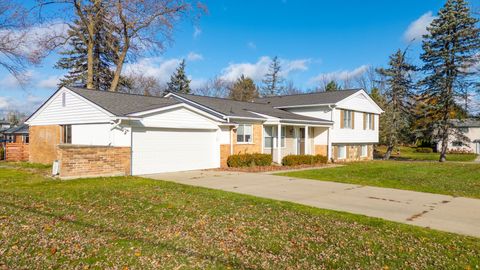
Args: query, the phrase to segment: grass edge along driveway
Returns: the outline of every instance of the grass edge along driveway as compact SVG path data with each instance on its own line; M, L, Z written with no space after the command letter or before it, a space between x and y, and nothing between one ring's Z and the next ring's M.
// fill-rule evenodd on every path
M34 168L29 170L0 168L0 233L0 266L24 268L169 268L213 268L258 269L375 268L412 268L452 268L475 269L480 265L480 241L476 238L468 237L410 226L368 217L319 209L283 202L165 182L132 177L97 178L61 181L43 177Z
M465 197L480 198L480 163L469 163L447 162L443 163L435 162L415 162L393 161L369 161L367 162L360 162L348 163L340 167L311 170L283 173L277 174L286 176L317 180L372 186L416 191Z

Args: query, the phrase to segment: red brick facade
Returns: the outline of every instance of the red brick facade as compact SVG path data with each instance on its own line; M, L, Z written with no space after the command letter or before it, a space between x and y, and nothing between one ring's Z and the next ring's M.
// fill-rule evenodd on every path
M66 178L89 177L100 176L109 176L130 175L131 161L131 152L130 147L93 146L71 145L58 145L58 159L60 162L60 178Z

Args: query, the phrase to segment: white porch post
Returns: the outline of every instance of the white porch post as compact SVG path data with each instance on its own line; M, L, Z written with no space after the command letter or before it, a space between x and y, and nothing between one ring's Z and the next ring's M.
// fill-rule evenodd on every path
M304 151L306 155L310 154L309 147L310 149L309 136L309 127L307 124L305 127L305 138L304 149L305 147Z
M328 127L327 132L327 160L330 161L332 157L332 151L331 134L331 127Z
M277 126L277 146L276 144L277 150L277 163L280 164L282 163L281 158L281 126L280 122Z

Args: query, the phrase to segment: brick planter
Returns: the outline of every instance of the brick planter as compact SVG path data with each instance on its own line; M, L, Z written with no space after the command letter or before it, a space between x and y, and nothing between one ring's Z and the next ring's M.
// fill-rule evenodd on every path
M68 145L62 144L57 147L60 172L60 178L67 178L91 177L100 176L113 176L130 175L131 159L131 151L130 147L93 146L73 145Z

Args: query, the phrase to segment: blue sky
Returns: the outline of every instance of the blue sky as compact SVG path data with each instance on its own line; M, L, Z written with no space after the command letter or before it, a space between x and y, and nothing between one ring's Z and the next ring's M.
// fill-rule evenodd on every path
M293 81L301 89L313 88L319 83L318 78L324 77L340 79L346 76L358 76L369 66L381 66L387 64L388 56L400 48L406 48L411 38L420 36L425 27L444 2L439 0L365 1L354 1L258 0L212 1L204 1L210 11L196 22L189 21L181 24L175 31L174 41L162 55L146 55L127 65L126 70L140 70L145 74L157 77L161 83L166 81L180 59L187 58L187 71L194 87L215 76L231 80L243 73L259 80L263 74L271 57L276 56L281 57L286 78ZM24 87L19 87L6 71L0 69L0 110L15 109L30 112L56 90L55 85L59 77L66 72L52 68L58 57L57 53L53 53L39 66L33 66L28 70L32 81ZM419 38L408 51L412 62L418 62L419 46ZM480 7L476 0L473 4Z

